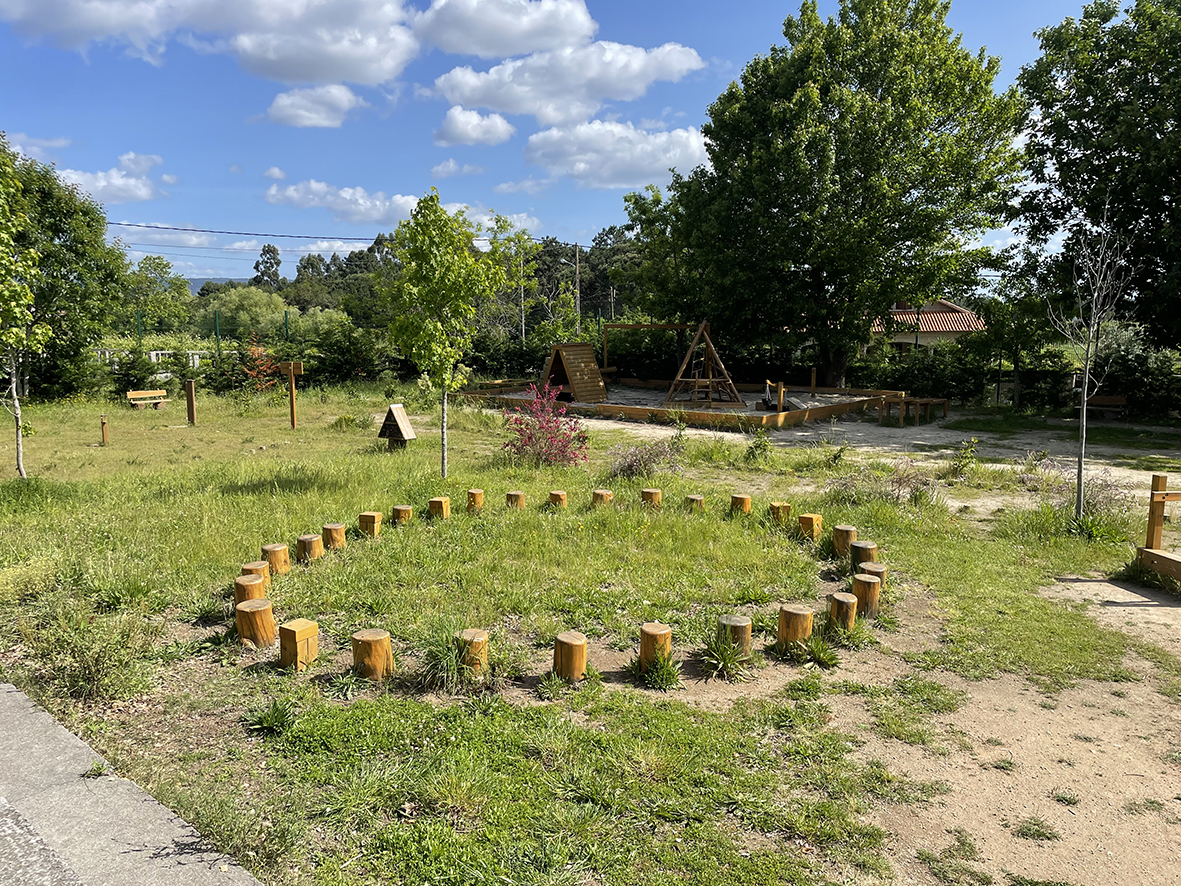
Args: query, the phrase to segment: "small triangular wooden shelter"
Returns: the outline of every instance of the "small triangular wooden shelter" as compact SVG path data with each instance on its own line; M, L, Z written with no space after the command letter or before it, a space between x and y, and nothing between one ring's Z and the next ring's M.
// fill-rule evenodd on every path
M745 404L721 360L710 338L708 322L703 322L699 327L665 399L663 406L667 408L682 403L711 408L715 405L734 405ZM695 357L699 344L703 345L701 354Z
M416 435L410 423L403 404L390 404L385 418L378 434L379 439L388 439L391 449L399 445L404 446L408 441L416 439Z
M607 399L607 392L595 358L593 347L586 343L556 344L542 374L542 383L549 381L551 387L560 387L571 394L574 401L587 403L602 402Z

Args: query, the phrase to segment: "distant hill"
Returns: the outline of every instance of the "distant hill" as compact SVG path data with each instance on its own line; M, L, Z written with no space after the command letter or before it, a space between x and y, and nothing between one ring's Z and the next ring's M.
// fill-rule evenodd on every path
M237 278L215 277L213 278L189 278L188 281L192 294L196 295L200 288L205 282L210 281L217 283L234 282L246 283L251 278Z

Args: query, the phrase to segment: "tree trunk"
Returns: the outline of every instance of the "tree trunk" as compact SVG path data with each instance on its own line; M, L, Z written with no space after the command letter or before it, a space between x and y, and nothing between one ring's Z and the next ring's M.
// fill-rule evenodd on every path
M1015 409L1020 408L1020 403L1022 391L1020 375L1020 350L1015 348L1013 356L1013 374L1014 378L1013 391L1013 405Z
M448 475L448 461L447 412L448 394L446 385L445 384L442 395L441 424L441 474L443 479L446 479Z
M825 345L821 345L819 354L824 381L824 386L836 388L844 388L846 383L846 373L848 365L848 352L841 348L835 348Z
M23 455L22 416L18 386L18 372L15 360L10 354L8 363L10 386L10 395L12 402L12 410L15 421L16 449L16 466L19 475L23 480L27 480L27 474L24 466Z
M1084 368L1080 394L1079 437L1077 464L1075 505L1075 521L1081 520L1083 513L1083 493L1087 419L1087 402L1090 384L1091 360L1091 343L1088 339L1085 355Z

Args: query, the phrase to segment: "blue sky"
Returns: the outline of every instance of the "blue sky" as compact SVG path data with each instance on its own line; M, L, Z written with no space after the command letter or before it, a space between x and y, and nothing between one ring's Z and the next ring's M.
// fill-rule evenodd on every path
M586 243L605 225L625 222L622 195L649 182L666 185L670 165L686 172L705 158L700 132L708 106L751 58L782 40L781 23L799 4L742 0L726 4L692 0L0 0L0 126L17 149L49 163L104 202L110 221L247 232L311 234L324 241L278 240L289 277L301 251L346 251L359 245L339 238L370 238L406 217L416 198L435 185L446 204L466 204L475 218L491 209L514 218L536 235ZM970 48L1001 56L1003 86L1039 51L1033 31L1081 12L1080 1L956 0L948 19ZM179 272L193 276L249 276L264 238L113 227L134 259L146 252L165 254ZM822 14L836 12L835 0L821 0Z

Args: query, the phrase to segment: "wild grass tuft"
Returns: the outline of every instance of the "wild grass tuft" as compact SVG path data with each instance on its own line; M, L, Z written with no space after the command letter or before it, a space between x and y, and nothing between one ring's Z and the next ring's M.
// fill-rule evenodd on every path
M953 843L937 853L923 849L918 850L917 857L937 881L948 886L990 886L994 881L991 875L971 867L968 862L980 861L980 854L973 839L967 831L961 828L948 831L954 838Z
M1061 839L1061 834L1051 825L1040 817L1032 816L1020 819L1012 829L1013 835L1019 838L1036 841L1055 841Z
M294 725L297 719L297 712L294 704L290 699L272 699L269 704L246 713L242 719L243 724L249 731L267 735L281 735Z
M642 667L639 657L635 656L625 666L625 673L635 682L650 689L661 691L668 691L681 688L680 663L673 659L673 654L658 648L652 662L646 671Z
M711 630L711 625L706 623L704 627L704 641L702 650L697 655L707 679L717 678L727 682L738 682L748 680L751 676L752 659L750 653L744 651L738 644L734 643L727 632L723 630Z

